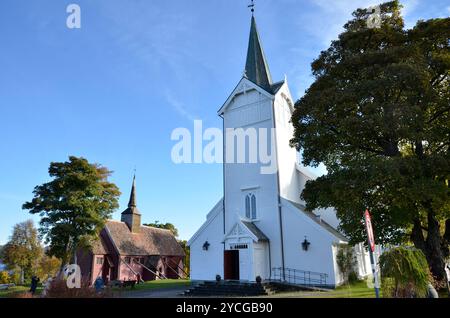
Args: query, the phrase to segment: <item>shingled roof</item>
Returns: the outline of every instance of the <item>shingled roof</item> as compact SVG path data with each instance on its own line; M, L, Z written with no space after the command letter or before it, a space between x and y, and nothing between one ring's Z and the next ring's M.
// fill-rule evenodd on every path
M132 233L126 223L111 220L106 223L105 228L108 234L120 255L145 256L153 255L170 256L184 256L185 254L182 248L170 230L161 229L147 226L141 226L139 233Z
M110 252L106 244L103 239L99 239L92 242L91 246L91 250L93 254L98 255L103 255L110 254Z
M252 222L242 221L242 222L247 228L249 230L256 236L259 241L269 241L269 240L265 234Z

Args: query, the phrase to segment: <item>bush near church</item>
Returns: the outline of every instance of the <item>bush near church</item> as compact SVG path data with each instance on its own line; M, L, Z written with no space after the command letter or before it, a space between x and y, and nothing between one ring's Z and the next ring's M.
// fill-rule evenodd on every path
M427 296L428 285L432 280L432 276L429 269L427 261L423 252L415 248L405 247L397 247L383 253L380 257L380 265L382 281L382 289L384 297L402 298L423 297Z

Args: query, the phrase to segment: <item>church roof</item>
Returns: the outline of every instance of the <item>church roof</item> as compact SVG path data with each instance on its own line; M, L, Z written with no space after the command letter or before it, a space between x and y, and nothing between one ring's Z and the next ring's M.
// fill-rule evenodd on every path
M103 255L110 254L110 252L106 244L102 238L95 240L92 244L91 249L92 253L96 255Z
M332 234L339 239L343 241L347 241L348 240L343 234L323 220L321 219L315 214L309 211L307 211L305 206L301 204L288 200L286 200L290 203L295 207L300 210L300 212L308 216L323 228Z
M139 233L132 233L126 223L111 220L107 222L105 227L111 240L112 240L120 255L144 256L153 255L178 256L184 256L184 251L170 230L161 229L147 226L141 226Z
M247 229L251 232L257 237L258 241L269 241L269 240L265 234L256 226L253 222L241 221Z
M265 89L269 92L271 92L272 80L268 65L261 43L259 35L256 24L255 18L252 16L250 33L246 64L245 69L245 76L251 81L261 87Z
M274 95L278 92L285 82L284 80L279 82L278 82L271 85L270 88L269 93L273 94Z

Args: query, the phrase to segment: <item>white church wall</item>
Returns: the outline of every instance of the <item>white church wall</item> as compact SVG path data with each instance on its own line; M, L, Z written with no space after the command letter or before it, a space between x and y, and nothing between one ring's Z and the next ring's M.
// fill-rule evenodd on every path
M278 231L278 219L277 174L261 174L261 169L262 165L260 163L250 164L236 164L225 164L225 195L226 223L227 233L241 217L245 217L245 195L251 192L256 195L257 215L257 220L252 220L271 240L272 259L276 260L281 258L280 245L280 241ZM272 100L265 95L256 90L251 90L234 98L223 115L225 128L233 128L240 127L245 128L250 126L257 129L266 127L268 134L272 127ZM245 117L245 121L243 121L244 116L237 115L248 102L251 107L256 107L258 110L257 114L264 114L265 118L260 115L250 116ZM269 150L271 144L269 139Z
M217 213L210 214L208 219L201 229L193 237L189 242L190 250L190 274L192 280L215 280L215 275L221 275L223 278L223 253L224 249L222 241L224 236L223 231L223 212L221 208L215 212ZM207 251L203 250L203 244L207 241L210 245Z
M339 241L333 235L323 228L308 216L300 214L303 213L295 208L283 199L283 213L285 261L285 267L294 269L324 273L328 275L326 283L332 285L336 283L335 272L335 268L333 262L333 243ZM311 243L307 251L303 250L302 245L306 235L307 240Z
M287 84L286 82L276 95L274 103L274 107L277 147L277 154L279 171L280 193L281 196L289 200L296 202L301 203L300 196L300 191L303 187L306 181L301 174L297 174L297 168L296 164L297 160L297 152L295 148L290 147L289 142L293 135L294 131L292 123L290 122L292 114L292 102Z

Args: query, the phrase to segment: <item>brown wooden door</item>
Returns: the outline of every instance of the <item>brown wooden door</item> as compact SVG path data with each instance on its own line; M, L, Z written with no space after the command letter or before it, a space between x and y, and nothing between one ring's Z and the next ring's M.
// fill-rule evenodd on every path
M239 280L239 250L226 250L228 251L224 251L224 279L227 280Z

